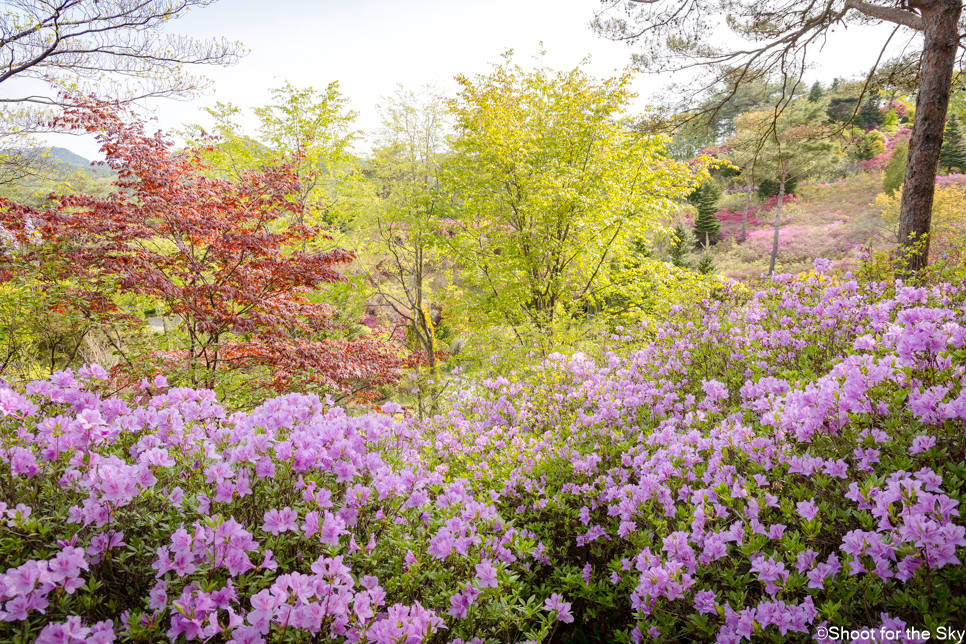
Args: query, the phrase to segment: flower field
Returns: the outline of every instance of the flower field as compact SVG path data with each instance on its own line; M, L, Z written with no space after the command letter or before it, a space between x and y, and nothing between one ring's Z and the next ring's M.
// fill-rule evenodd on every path
M966 345L966 291L959 283L912 287L827 273L829 262L816 260L814 272L780 276L760 291L729 290L695 308L677 310L660 325L615 334L603 362L581 355L557 355L522 372L477 383L449 403L449 410L420 424L393 403L367 415L351 416L315 396L292 394L270 400L250 413L227 413L211 391L167 387L163 376L143 383L139 398L118 399L104 392L106 374L97 365L32 383L23 391L0 388L0 641L52 643L131 641L453 643L525 642L755 642L813 641L822 626L935 628L966 623L966 578L961 563L966 537L959 506L966 491Z

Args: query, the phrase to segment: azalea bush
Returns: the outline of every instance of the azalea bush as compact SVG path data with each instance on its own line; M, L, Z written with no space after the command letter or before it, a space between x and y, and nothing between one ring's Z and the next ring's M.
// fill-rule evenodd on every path
M0 492L5 502L0 530L0 640L22 642L201 641L475 642L810 641L822 626L917 628L962 625L966 596L961 560L966 541L960 505L966 490L965 296L962 283L915 286L832 275L827 260L816 260L814 272L780 276L757 292L724 288L699 305L674 308L665 320L614 333L603 361L559 353L526 369L459 387L446 413L422 422L407 419L396 404L355 418L317 397L289 393L247 413L227 414L210 391L166 387L163 378L144 382L140 398L121 400L101 393L102 369L60 372L21 391L0 388Z

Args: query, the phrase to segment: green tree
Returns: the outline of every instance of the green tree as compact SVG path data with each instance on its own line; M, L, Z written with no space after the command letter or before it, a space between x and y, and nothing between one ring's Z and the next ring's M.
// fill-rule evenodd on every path
M941 165L945 166L948 172L955 168L960 171L966 170L966 145L964 145L962 129L961 123L957 115L951 114L948 120L945 131L939 160Z
M443 300L434 287L434 277L437 284L443 258L438 254L440 224L450 209L450 198L440 178L442 164L446 151L445 138L448 133L448 121L442 94L436 87L427 86L419 93L399 88L395 95L384 99L380 106L383 127L378 131L374 147L365 164L365 172L374 195L370 200L366 220L360 222L366 241L361 248L360 259L380 304L390 309L406 328L411 347L425 368L425 376L419 379L417 405L419 415L436 412L438 399L441 392L438 359L439 335L432 311Z
M873 130L866 132L860 128L856 127L845 132L844 140L848 143L848 151L854 158L860 161L870 160L880 154L884 153L887 149L884 142L886 137L879 130Z
M908 155L908 143L904 141L899 141L895 145L890 159L886 167L883 183L883 191L890 196L894 195L896 191L903 183Z
M897 113L895 109L890 109L883 119L881 126L882 131L891 136L897 132L899 127L899 121Z
M673 235L667 250L668 260L675 266L681 268L690 268L690 264L688 261L688 256L690 252L694 247L696 243L696 239L692 233L682 225L677 225L673 230Z
M299 89L288 83L271 91L273 103L253 110L259 122L257 135L253 137L246 134L238 122L243 115L239 108L229 103L219 103L204 111L215 121L212 131L222 142L205 154L204 159L218 174L238 181L247 173L263 166L270 166L296 157L300 160L296 171L302 187L294 198L301 207L298 223L340 222L344 210L338 200L338 186L349 177L356 160L349 149L360 133L351 128L355 113L347 109L347 99L340 93L338 82L332 82L321 93L310 87ZM191 125L182 134L191 141L199 141L204 137L205 129L198 125Z
M709 179L705 181L688 197L688 201L695 205L698 211L698 216L695 221L694 228L695 235L699 242L703 242L706 248L710 245L710 241L720 232L720 222L714 214L718 211L718 205L721 194L721 190L714 181Z
M716 269L710 252L706 249L697 263L695 269L699 273L703 275L709 275L714 273Z
M739 119L739 133L732 144L734 160L742 169L749 169L760 176L772 176L778 184L778 197L772 250L769 263L769 275L773 274L777 255L782 205L790 181L801 179L810 172L833 167L840 159L839 150L828 128L822 124L823 118L821 105L798 100L785 108L776 122L771 112L761 112L746 114Z
M682 93L681 101L687 104L723 79L734 88L779 72L792 85L782 94L781 106L791 103L818 42L822 42L834 28L855 24L889 23L921 33L923 46L918 65L919 93L904 186L899 238L910 271L918 271L927 267L931 210L937 170L953 75L957 64L964 29L962 0L918 0L911 2L856 0L817 2L802 0L714 0L686 3L675 0L644 0L637 2L604 0L592 27L607 37L638 44L643 52L634 55L634 62L651 72L666 73L703 67L710 77L700 82L691 82L691 91ZM713 47L708 37L718 27L731 33L715 33ZM772 112L772 124L780 117L781 109Z
M631 97L631 73L599 81L579 68L558 73L542 67L530 72L511 64L509 53L506 62L485 76L457 77L463 90L450 104L457 128L445 177L456 194L457 205L447 238L454 258L460 266L460 284L465 290L465 301L475 305L474 313L489 312L518 333L527 325L547 332L562 309L581 307L606 282L611 267L625 254L634 238L663 227L661 221L677 199L686 196L695 185L688 165L667 159L661 152L667 138L649 136L630 130L624 120Z
M824 93L820 83L816 81L811 88L808 97L808 101L814 103L819 102L824 95Z
M859 118L855 111L858 99L849 97L834 97L830 99L826 112L829 119L840 126L851 121L854 117Z
M883 121L885 117L879 107L879 101L878 92L873 92L863 104L859 114L865 127L872 127L879 126Z

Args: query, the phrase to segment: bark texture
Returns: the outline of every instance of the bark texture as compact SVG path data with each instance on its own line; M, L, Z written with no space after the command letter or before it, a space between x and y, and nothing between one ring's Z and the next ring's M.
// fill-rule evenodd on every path
M926 266L928 258L930 224L935 187L935 179L943 138L953 72L959 41L958 24L962 10L962 0L913 0L909 6L920 11L923 19L924 45L921 67L921 84L917 99L915 120L910 143L901 204L899 238L900 246L907 258L909 271L918 271Z

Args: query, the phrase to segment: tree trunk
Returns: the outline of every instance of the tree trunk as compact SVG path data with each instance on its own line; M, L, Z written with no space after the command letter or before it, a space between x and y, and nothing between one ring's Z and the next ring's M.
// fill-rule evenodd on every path
M780 181L780 186L777 203L776 217L775 221L773 243L773 247L771 252L768 276L773 275L778 250L781 207L785 193L785 178L783 175Z
M962 8L962 0L913 0L908 6L920 10L924 23L924 47L921 66L921 82L917 100L914 125L909 144L909 155L905 174L899 224L899 241L903 254L908 260L907 270L916 271L923 269L928 261L929 237L936 175L942 143L953 71L959 42L958 24Z

